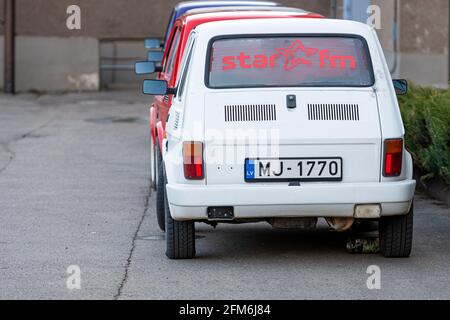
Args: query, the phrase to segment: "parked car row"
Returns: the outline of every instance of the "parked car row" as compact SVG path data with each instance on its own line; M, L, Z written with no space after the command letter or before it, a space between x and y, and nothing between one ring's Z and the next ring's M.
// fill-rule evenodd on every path
M368 26L357 22L327 19L321 15L294 8L281 7L275 3L247 1L202 1L179 4L173 11L163 44L159 39L147 39L145 45L149 50L148 61L136 62L136 74L157 74L156 79L143 81L143 93L154 95L150 110L151 166L152 187L157 191L156 207L158 224L166 234L166 255L172 259L194 258L195 254L195 223L202 222L215 226L219 223L269 222L274 228L314 228L319 218L325 218L331 229L341 232L350 230L357 220L378 221L381 253L387 257L409 257L412 245L414 181L412 177L412 157L404 147L404 130L396 96L407 91L407 83L403 80L392 80L376 32Z

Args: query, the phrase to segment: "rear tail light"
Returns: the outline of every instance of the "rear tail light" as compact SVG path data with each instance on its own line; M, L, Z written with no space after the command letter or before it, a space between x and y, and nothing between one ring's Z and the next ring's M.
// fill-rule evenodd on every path
M186 179L191 180L202 180L204 176L203 171L203 144L200 142L184 142L183 147L183 156L184 174Z
M395 177L401 175L402 167L403 145L403 139L394 139L390 140L386 140L385 143L384 172L384 177Z

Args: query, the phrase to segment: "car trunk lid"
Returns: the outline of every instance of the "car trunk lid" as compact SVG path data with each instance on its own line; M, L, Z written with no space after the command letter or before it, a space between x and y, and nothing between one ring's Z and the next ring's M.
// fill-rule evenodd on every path
M381 154L381 132L376 95L371 88L333 89L297 89L249 90L231 90L207 94L205 101L205 163L207 184L238 184L245 183L245 159L268 158L342 158L342 182L368 182L379 181Z

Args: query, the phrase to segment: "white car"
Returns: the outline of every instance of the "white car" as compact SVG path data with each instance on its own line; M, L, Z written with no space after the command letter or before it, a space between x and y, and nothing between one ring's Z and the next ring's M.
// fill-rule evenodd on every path
M159 80L145 80L143 93L160 95L176 93L166 126L166 135L163 145L163 166L165 178L167 257L174 259L195 257L195 222L218 223L237 223L266 221L278 228L314 228L318 218L325 218L333 230L346 231L359 219L379 220L380 250L385 257L408 257L412 246L414 181L412 157L404 148L404 129L396 95L407 91L406 80L392 80L376 32L367 25L352 21L320 19L259 19L207 23L195 29L190 36L176 88L167 88L167 83Z

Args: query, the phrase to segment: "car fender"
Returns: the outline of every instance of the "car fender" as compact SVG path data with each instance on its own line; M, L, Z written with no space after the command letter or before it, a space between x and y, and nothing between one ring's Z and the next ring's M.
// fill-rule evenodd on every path
M406 150L404 152L405 157L404 158L404 166L406 174L406 179L410 180L413 179L413 159L411 153Z
M165 137L165 132L161 121L159 121L156 125L157 138L159 143L161 154L163 154L163 148L162 150L164 135Z
M153 103L150 108L150 131L152 140L155 144L156 140L156 128L155 124L156 120L155 115L156 117L156 111Z

